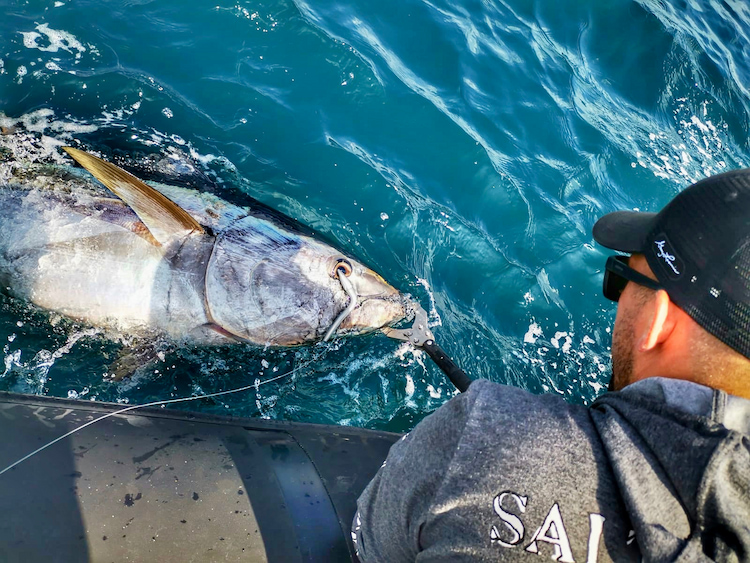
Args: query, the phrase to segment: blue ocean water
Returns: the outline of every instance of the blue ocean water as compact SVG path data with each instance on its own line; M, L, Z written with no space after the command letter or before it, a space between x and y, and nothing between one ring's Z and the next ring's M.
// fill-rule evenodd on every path
M156 153L219 181L222 196L239 203L249 195L303 222L365 262L428 308L438 342L468 374L588 404L607 386L614 306L601 296L601 276L607 252L594 244L590 231L598 216L616 209L659 210L676 192L706 175L750 165L750 6L743 0L561 0L552 2L526 0L264 1L117 0L0 0L0 110L6 133L14 128L35 133L49 152L75 139L143 162ZM246 347L174 350L119 384L102 380L119 347L96 331L4 297L0 302L1 390L136 404L254 385L249 391L181 405L197 411L407 430L456 392L426 356L379 334L336 341L333 345L284 350Z

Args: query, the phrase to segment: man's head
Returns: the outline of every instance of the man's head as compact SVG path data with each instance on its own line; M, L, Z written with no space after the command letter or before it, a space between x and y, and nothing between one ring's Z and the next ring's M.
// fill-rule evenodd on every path
M611 213L601 218L594 227L594 238L604 246L633 255L626 262L609 263L607 269L608 297L617 298L621 289L612 347L614 389L650 376L674 377L691 380L735 393L750 396L750 232L750 170L740 170L719 175L700 181L680 193L658 214L626 211Z

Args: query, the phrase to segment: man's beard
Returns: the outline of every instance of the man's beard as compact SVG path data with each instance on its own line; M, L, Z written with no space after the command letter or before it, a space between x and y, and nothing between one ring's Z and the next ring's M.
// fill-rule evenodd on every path
M611 391L620 390L631 382L632 378L634 363L633 336L634 338L634 320L632 315L625 314L622 318L617 320L613 334L611 358L612 356L612 376L607 390Z

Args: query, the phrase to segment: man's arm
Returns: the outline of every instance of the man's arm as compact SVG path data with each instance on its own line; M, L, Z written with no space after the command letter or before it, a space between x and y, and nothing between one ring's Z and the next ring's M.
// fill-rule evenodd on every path
M415 561L419 552L426 547L420 544L421 527L429 517L435 495L439 490L459 444L476 396L470 390L452 399L416 426L414 430L392 446L387 458L382 467L358 500L358 510L353 523L353 537L360 559L364 562L382 561L392 563Z

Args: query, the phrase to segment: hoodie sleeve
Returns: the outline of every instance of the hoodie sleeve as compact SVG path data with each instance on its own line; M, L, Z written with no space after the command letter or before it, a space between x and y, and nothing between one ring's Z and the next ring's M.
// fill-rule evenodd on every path
M354 518L352 536L357 554L363 563L376 562L398 563L415 561L421 548L420 541L421 528L429 516L435 495L440 488L460 441L472 407L476 399L473 385L468 391L453 398L417 425L414 430L392 446L385 462L358 500L358 510Z

